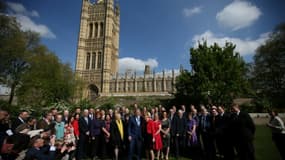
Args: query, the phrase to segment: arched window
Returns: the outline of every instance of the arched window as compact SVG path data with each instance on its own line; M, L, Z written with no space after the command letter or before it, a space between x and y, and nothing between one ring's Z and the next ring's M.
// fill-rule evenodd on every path
M101 68L102 64L102 53L100 52L98 52L98 57L97 68Z
M92 69L95 69L96 63L96 53L94 51L92 54Z
M104 25L102 21L100 24L100 37L103 37L104 29Z
M95 26L95 37L98 37L98 23L96 21Z
M90 53L87 53L86 60L86 69L88 70L90 67Z
M90 84L89 87L89 96L90 100L95 100L98 96L99 98L99 90L97 86L93 84Z
M93 24L91 22L89 25L89 38L91 38L93 33Z

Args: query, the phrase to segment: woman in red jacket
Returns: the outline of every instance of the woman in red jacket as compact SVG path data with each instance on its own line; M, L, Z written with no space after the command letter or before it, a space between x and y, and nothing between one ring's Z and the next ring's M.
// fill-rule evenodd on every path
M76 138L77 142L79 139L79 124L78 123L80 116L79 112L78 114L77 112L74 116L74 121L73 119L72 125L74 129L74 134Z
M151 120L151 115L148 111L146 114L145 112L144 118L145 116L146 126L145 142L146 154L146 158L148 159L150 154L150 160L154 160L154 150L153 152L154 146L154 142L155 140L153 134L154 136L154 126L153 122L154 123L152 119Z
M160 134L161 130L161 121L160 121L158 113L155 113L154 116L153 127L153 131L154 145L154 149L157 153L157 158L158 160L160 156L160 152L163 146L161 136Z

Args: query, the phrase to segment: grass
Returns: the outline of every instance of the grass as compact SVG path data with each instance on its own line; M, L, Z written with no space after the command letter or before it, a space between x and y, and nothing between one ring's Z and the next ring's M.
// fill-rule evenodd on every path
M255 148L256 160L279 160L281 159L276 147L272 140L271 136L271 132L269 128L264 125L256 125L256 131L254 143ZM181 160L189 160L191 159L183 158L178 159ZM170 160L174 160L175 159L171 157Z
M279 160L281 159L276 147L272 140L271 136L271 132L269 128L263 125L257 125L256 128L255 141L254 141L256 156L256 160Z
M264 125L256 125L256 131L254 143L255 149L256 160L279 160L281 159L276 147L272 140L271 136L271 132L269 128ZM180 160L191 160L189 159L183 158ZM171 158L169 159L173 160L175 159Z

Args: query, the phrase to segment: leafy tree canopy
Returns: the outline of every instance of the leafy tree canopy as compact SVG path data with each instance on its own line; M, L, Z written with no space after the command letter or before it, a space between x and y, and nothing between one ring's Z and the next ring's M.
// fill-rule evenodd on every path
M40 43L40 39L37 33L30 31L22 31L19 24L18 24L13 16L9 16L2 12L0 15L0 84L8 87L11 89L9 101L9 105L12 103L14 95L17 95L18 104L28 106L39 106L46 105L64 100L70 100L73 96L78 83L75 79L74 73L69 64L62 63L57 56L53 53L44 45ZM0 11L5 12L5 4L0 0Z
M190 62L192 69L191 73L187 70L182 73L177 79L176 87L177 89L176 97L186 104L189 103L196 104L227 104L232 103L233 99L248 91L248 85L246 77L246 65L239 53L235 52L235 45L231 43L226 42L224 47L221 47L216 43L208 47L206 40L202 43L199 43L198 48L190 48Z
M276 27L274 31L270 34L269 38L266 43L262 45L257 49L256 54L254 58L253 84L256 90L259 97L266 100L270 103L271 107L285 107L284 105L285 101L284 97L285 93L285 22Z

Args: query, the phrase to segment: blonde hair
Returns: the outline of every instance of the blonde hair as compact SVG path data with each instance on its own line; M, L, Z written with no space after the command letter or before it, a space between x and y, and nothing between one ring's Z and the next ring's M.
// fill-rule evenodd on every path
M151 113L150 112L146 112L145 116L147 117L151 117Z
M121 119L121 115L118 111L116 114L115 112L115 119Z

